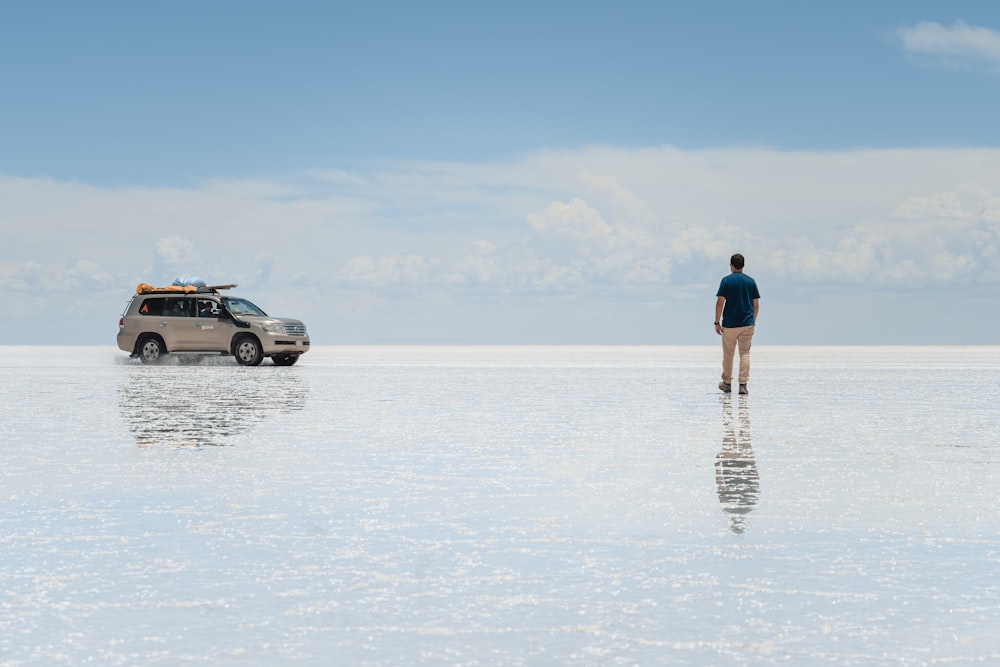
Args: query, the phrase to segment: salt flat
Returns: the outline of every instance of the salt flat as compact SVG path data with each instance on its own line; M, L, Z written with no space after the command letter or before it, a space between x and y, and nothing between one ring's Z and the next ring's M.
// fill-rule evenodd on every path
M959 665L1000 663L1000 413L997 396L1000 347L772 347L756 346L749 397L720 395L716 347L317 347L292 368L242 368L230 359L146 366L104 347L0 347L0 548L0 665L362 664L379 665L651 665Z

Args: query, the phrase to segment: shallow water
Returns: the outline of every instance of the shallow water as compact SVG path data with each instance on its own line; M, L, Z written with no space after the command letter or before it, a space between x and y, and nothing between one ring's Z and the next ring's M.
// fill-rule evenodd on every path
M755 347L750 396L720 396L715 347L317 347L292 368L244 368L225 358L145 367L110 348L0 347L0 467L3 477L0 517L0 665L359 664L384 665L492 664L849 665L996 664L1000 659L1000 465L999 348L775 348Z

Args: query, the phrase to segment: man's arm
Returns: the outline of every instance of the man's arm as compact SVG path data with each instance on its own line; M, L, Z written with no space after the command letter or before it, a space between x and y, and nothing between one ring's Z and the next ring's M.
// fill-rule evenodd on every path
M753 299L753 311L754 323L756 326L759 310L759 299Z
M715 316L714 320L716 333L720 335L722 334L721 320L725 302L725 297L719 296L717 299L715 310Z

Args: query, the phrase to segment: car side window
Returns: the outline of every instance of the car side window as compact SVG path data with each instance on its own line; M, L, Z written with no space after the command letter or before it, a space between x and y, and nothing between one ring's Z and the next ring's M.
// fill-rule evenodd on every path
M186 298L167 298L165 301L163 315L171 317L191 317L193 300Z
M161 316L164 311L164 305L165 299L161 298L146 298L143 302L139 309L139 314L145 316Z
M199 299L197 302L197 317L218 317L217 305L214 301L207 299Z

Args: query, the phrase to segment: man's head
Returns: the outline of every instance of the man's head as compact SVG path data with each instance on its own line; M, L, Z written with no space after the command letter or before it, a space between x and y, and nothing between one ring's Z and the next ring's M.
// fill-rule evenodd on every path
M742 271L745 263L745 257L741 254L737 253L732 255L730 262L732 269L736 271Z

